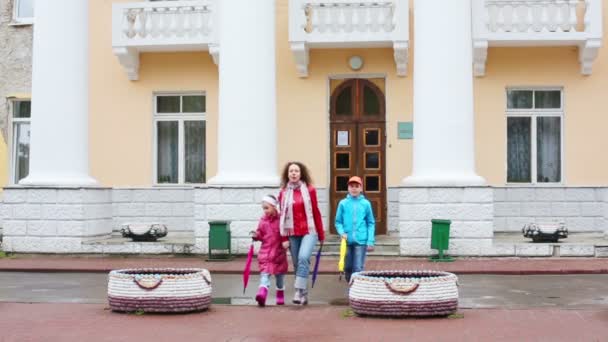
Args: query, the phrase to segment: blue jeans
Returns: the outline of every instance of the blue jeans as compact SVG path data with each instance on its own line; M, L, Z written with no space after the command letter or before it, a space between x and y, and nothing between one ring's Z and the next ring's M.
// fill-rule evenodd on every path
M347 246L347 252L345 258L345 265L344 269L347 282L349 282L352 274L354 273L363 271L366 255L367 245L352 244Z
M270 288L271 283L270 278L271 274L267 273L260 273L260 286L263 286L267 288ZM285 274L277 274L273 276L275 276L276 283L276 287L279 291L284 289L284 278Z
M318 236L315 234L309 234L302 236L289 236L290 246L290 251L296 277L294 287L301 290L306 291L308 283L308 278L310 267L310 258L314 248L318 240Z

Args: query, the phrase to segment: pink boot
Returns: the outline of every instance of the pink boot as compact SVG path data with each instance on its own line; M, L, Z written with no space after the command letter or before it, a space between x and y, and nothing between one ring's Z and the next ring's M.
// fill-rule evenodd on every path
M276 304L279 305L284 305L284 290L282 289L277 289L276 296Z
M264 307L265 305L268 292L268 290L266 287L262 286L260 286L257 294L255 298L258 303L258 306Z

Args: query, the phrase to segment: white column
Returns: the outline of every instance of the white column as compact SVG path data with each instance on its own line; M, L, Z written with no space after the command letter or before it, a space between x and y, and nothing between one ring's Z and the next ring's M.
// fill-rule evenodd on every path
M218 151L218 174L208 182L215 184L277 185L279 180L277 175L276 118L276 109L275 14L275 0L220 0L219 31L220 37Z
M22 180L20 184L38 186L85 186L96 185L96 181L89 176L88 155L88 93L89 89L88 32L88 19L89 1L77 0L63 0L59 1L37 0L35 4L35 17L33 47L32 102L29 176Z
M478 176L475 171L474 144L474 127L471 18L471 0L414 0L414 13L414 104L413 175L404 179L404 184L427 186L480 185L485 183L484 179Z

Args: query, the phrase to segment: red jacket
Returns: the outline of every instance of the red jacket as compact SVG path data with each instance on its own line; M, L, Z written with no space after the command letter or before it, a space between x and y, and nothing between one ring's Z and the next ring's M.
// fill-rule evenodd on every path
M260 219L254 240L263 242L258 253L259 271L265 273L276 275L277 274L283 274L287 273L288 266L286 250L282 245L282 241L287 241L288 237L281 237L279 229L279 216L269 216L265 215Z
M300 188L294 190L293 196L294 236L303 236L309 233L307 220L305 212L305 208ZM308 185L308 189L311 201L314 222L316 231L320 242L325 240L322 218L318 205L316 190L312 185ZM281 204L286 190L284 187L280 192L279 197L279 202Z

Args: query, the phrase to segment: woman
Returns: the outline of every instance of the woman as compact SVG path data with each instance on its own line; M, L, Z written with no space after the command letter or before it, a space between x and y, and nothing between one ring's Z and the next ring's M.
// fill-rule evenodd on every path
M280 235L289 237L290 249L296 277L294 286L295 288L294 303L304 305L308 303L308 279L310 263L310 258L317 241L324 241L324 233L322 220L318 205L316 190L312 185L308 169L301 162L288 162L282 173L281 190L279 195L280 211Z

